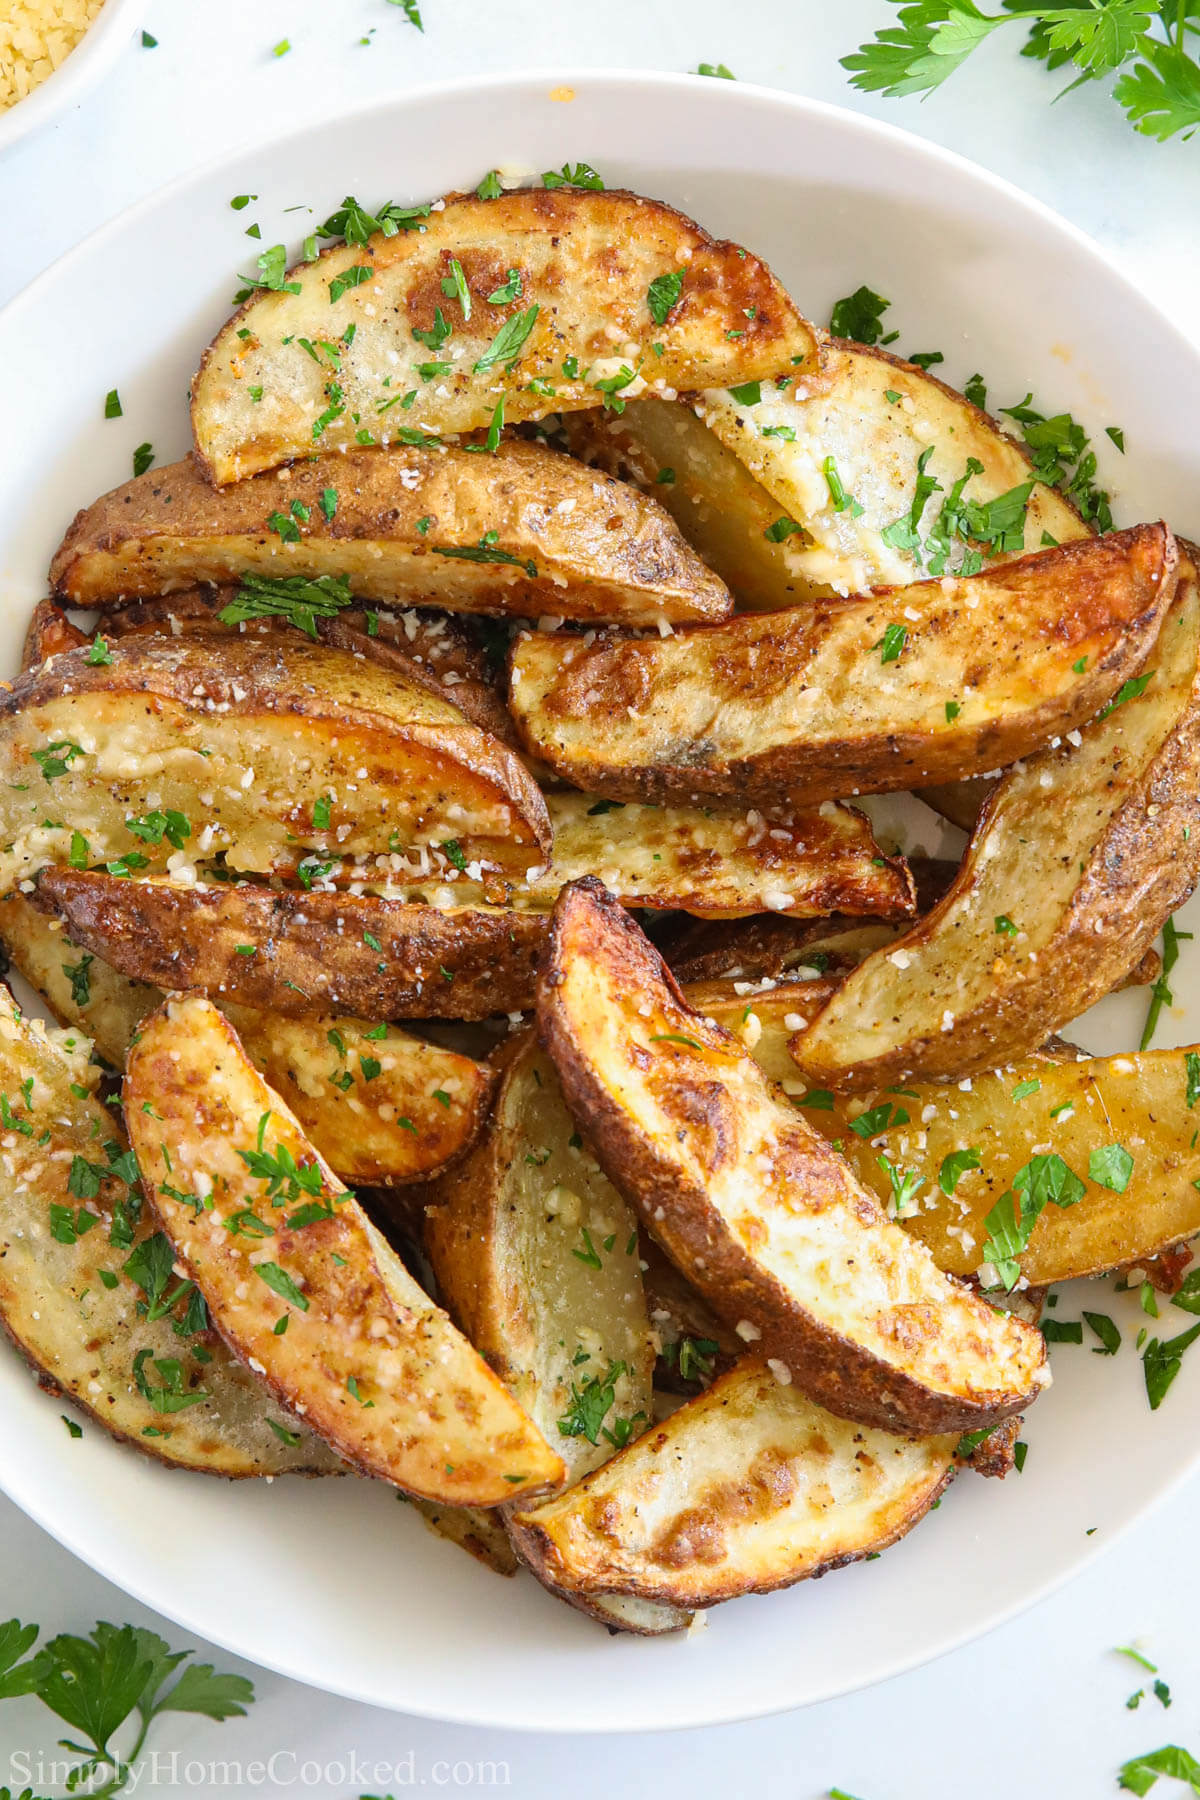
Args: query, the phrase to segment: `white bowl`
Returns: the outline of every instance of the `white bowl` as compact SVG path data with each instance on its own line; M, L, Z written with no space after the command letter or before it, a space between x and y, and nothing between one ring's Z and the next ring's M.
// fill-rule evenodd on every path
M763 252L814 319L863 281L891 298L904 349L943 349L951 381L982 369L1001 403L1034 391L1050 411L1068 407L1092 427L1121 519L1165 516L1195 534L1200 483L1200 357L1077 231L994 177L933 146L858 116L744 85L655 74L550 73L452 85L390 101L223 158L108 225L35 282L3 315L3 341L21 346L8 372L0 473L0 570L8 603L0 625L0 666L15 668L28 611L43 592L47 560L76 507L129 474L132 447L149 438L163 461L187 449L186 382L252 257L243 227L260 218L264 244L313 229L307 215L273 211L303 198L320 218L351 191L368 203L410 200L473 184L496 163L538 172L584 158L609 179L680 204L711 229ZM1116 1359L1056 1347L1054 1386L1029 1417L1027 1469L1003 1482L961 1478L937 1512L880 1560L789 1591L720 1608L693 1640L619 1641L546 1597L530 1579L505 1583L433 1537L385 1487L358 1481L225 1485L150 1465L89 1424L76 1442L16 1359L0 1355L0 1483L22 1508L97 1570L185 1628L298 1679L377 1704L466 1722L591 1731L705 1724L785 1709L877 1680L950 1648L1016 1612L1074 1572L1190 1470L1200 1447L1200 1350L1192 1352L1160 1412L1149 1413L1132 1341L1141 1320L1131 1298L1103 1298L1128 1338ZM1098 1051L1136 1043L1146 996L1111 998L1084 1024L1082 1041ZM1195 993L1200 941L1176 969L1177 991ZM119 386L124 419L103 420L103 395ZM253 210L231 212L229 198L248 191L264 198ZM1102 433L1109 423L1125 427L1124 461ZM1183 1041L1187 1023L1172 1015L1159 1038ZM1058 1316L1078 1316L1078 1296L1066 1293ZM144 281L146 244L154 244L154 276Z
M0 114L0 156L40 127L55 122L104 78L117 61L144 17L147 0L106 0L98 16L63 63L31 93Z

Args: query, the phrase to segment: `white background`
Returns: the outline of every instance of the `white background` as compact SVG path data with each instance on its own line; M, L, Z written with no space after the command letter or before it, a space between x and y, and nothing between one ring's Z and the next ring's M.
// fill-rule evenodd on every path
M884 102L853 94L836 63L891 12L876 0L655 0L424 0L424 36L385 0L150 0L145 21L159 48L131 47L107 86L59 127L22 146L0 164L0 303L94 227L173 176L237 145L421 83L533 65L632 66L679 70L724 60L739 77L880 113L982 162L1047 201L1101 240L1191 336L1200 335L1200 250L1196 242L1200 144L1159 146L1136 137L1098 87L1049 106L1060 80L1017 56L1020 26L1004 32L930 102ZM1169 1740L1200 1750L1200 1664L1194 1627L1200 1580L1190 1549L1200 1481L1192 1481L1086 1575L1031 1613L954 1656L866 1693L766 1722L658 1737L536 1737L442 1726L332 1700L269 1675L255 1676L259 1699L249 1718L222 1725L168 1718L151 1741L181 1759L144 1774L137 1792L166 1792L185 1781L187 1761L243 1764L243 1779L190 1771L191 1786L218 1795L313 1793L335 1800L423 1787L507 1792L523 1800L649 1795L719 1800L747 1794L817 1800L835 1785L865 1800L1007 1800L1016 1785L1063 1800L1115 1794L1119 1763ZM153 1617L91 1574L0 1499L0 1614L82 1631L99 1617L154 1623ZM35 1701L0 1707L0 1783L52 1790L35 1759L54 1756L55 1723ZM1158 1662L1176 1697L1168 1714L1150 1697L1133 1713L1123 1705L1141 1673L1112 1647L1133 1640ZM129 329L156 300L153 249L129 275ZM1018 1567L1022 1544L995 1543L995 1557ZM274 1780L249 1765L275 1755ZM286 36L294 48L277 60L271 47ZM401 1593L394 1628L406 1630Z

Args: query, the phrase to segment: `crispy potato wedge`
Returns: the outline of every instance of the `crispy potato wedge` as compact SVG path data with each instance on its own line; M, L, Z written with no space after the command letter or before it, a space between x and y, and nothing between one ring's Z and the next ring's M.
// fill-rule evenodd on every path
M210 477L221 486L297 457L354 445L364 425L384 447L428 434L470 432L602 404L615 392L629 398L652 387L659 392L749 380L818 356L815 334L763 263L733 243L716 242L682 214L659 202L624 193L563 189L506 192L493 200L454 195L417 228L333 248L291 271L281 291L257 293L223 328L205 354L191 390L195 446ZM406 408L395 404L412 389L417 400ZM315 359L303 341L320 346Z
M42 1385L80 1405L111 1433L165 1463L232 1478L333 1472L342 1465L318 1438L288 1414L279 1419L266 1391L200 1320L189 1333L187 1289L174 1278L169 1248L127 1181L124 1135L112 1114L86 1091L96 1075L81 1044L72 1053L57 1035L22 1017L6 988L0 987L0 1087L11 1124L0 1151L0 1325L38 1373Z
M39 666L51 657L86 644L88 638L51 599L43 599L34 609L24 640L21 669L22 673Z
M1194 885L1200 866L1200 591L1190 565L1143 676L1131 685L1125 699L1074 737L1029 759L1000 780L982 814L959 874L945 898L894 946L872 954L851 974L793 1050L808 1076L823 1086L883 1087L903 1076L972 1075L1025 1054L1124 980Z
M309 1145L292 1114L249 1062L227 1020L205 998L172 999L145 1023L128 1059L124 1102L144 1188L230 1348L261 1370L265 1386L303 1412L311 1426L354 1467L430 1499L451 1504L493 1505L560 1480L563 1463L474 1351L411 1277L355 1200Z
M80 648L21 678L0 701L0 889L9 887L82 836L92 860L122 860L129 868L166 863L177 843L179 859L224 853L233 866L266 872L304 856L374 854L452 841L458 854L520 871L549 846L550 828L541 794L513 752L466 721L453 706L377 667L302 638L208 636L200 631L175 639L136 636L112 643L107 664L91 664Z
M905 1097L832 1095L803 1113L821 1133L844 1144L843 1153L861 1182L887 1203L891 1188L879 1154L918 1178L917 1196L904 1227L928 1246L939 1267L958 1276L975 1277L987 1261L988 1215L1011 1192L1013 1178L1038 1156L1058 1155L1086 1190L1073 1205L1045 1205L1018 1260L1026 1280L1037 1287L1144 1262L1200 1231L1200 1147L1192 1147L1198 1121L1192 1068L1200 1070L1195 1051L1171 1049L1058 1062L1037 1056L972 1077L969 1086L923 1081L907 1084ZM1133 1157L1126 1184L1119 1192L1092 1177L1092 1157L1117 1143ZM882 1127L864 1139L851 1125L865 1116ZM961 1166L973 1150L975 1167Z
M337 1008L373 1019L438 1016L470 1019L520 1009L533 1001L533 962L549 931L549 910L563 884L598 866L628 905L681 908L719 917L764 907L790 908L801 916L831 908L904 916L912 911L912 885L902 860L881 857L864 817L851 809L830 807L771 818L677 808L616 807L583 795L549 796L557 849L549 866L511 895L523 906L488 906L484 887L467 881L397 899L336 892L283 892L257 886L138 880L57 865L40 872L35 903L63 917L73 940L130 978L168 989L200 989L213 997L290 1017Z
M768 911L793 917L825 916L833 911L893 918L911 916L915 906L913 885L902 858L884 858L861 811L843 806L754 808L618 805L585 794L563 793L545 797L554 835L554 851L546 872L527 882L529 902L548 911L562 887L588 873L597 873L625 904L646 908L670 908L709 918L743 917Z
M298 1020L225 1003L221 1008L233 1025L250 1060L283 1099L317 1149L344 1181L365 1185L425 1182L464 1155L485 1125L496 1080L489 1066L393 1027L372 1026L368 1020L340 1015Z
M654 1348L642 1285L635 1215L581 1142L564 1102L555 1069L530 1033L510 1042L502 1054L503 1072L490 1131L453 1178L432 1187L425 1237L441 1294L458 1324L564 1459L565 1485L598 1467L652 1419ZM615 1628L657 1635L688 1622L673 1608L613 1608L601 1597L588 1596L582 1609ZM509 1525L516 1552L526 1559L525 1533ZM580 1597L550 1582L551 1591L577 1605Z
M563 1099L557 1074L531 1032L507 1044L490 1130L451 1177L431 1188L425 1239L441 1295L452 1317L564 1460L564 1482L578 1478L611 1455L613 1445L605 1430L622 1442L649 1422L654 1354L642 1287L635 1216L581 1141Z
M683 534L745 610L762 611L792 605L810 596L809 583L794 580L789 568L795 557L796 537L781 541L769 534L780 515L779 504L689 406L652 398L630 401L621 415L592 410L566 414L561 423L571 453L590 466L650 492L672 516Z
M252 1062L288 1103L318 1150L347 1183L388 1185L427 1181L464 1153L484 1126L495 1079L487 1064L397 1030L339 1014L292 1018L222 1002ZM70 941L59 919L35 909L21 893L0 899L0 942L13 965L44 998L57 1020L85 1030L109 1065L123 1070L128 1048L142 1021L164 1001L163 988L131 980Z
M1041 1338L938 1272L931 1256L890 1221L843 1161L767 1081L739 1040L687 1005L658 954L598 882L588 879L565 890L556 906L550 948L538 972L539 1032L559 1072L567 1102L613 1183L634 1203L647 1230L746 1341L756 1341L788 1367L799 1388L843 1417L913 1435L978 1428L1022 1409L1048 1379Z
M321 455L215 490L193 456L136 477L78 514L50 565L55 592L74 606L101 607L201 583L235 582L244 575L345 579L358 600L394 602L397 596L452 611L652 623L724 618L733 607L729 594L652 498L538 444L513 439L482 458L465 449L403 447Z
M871 951L894 941L900 929L896 924L835 916L811 920L785 916L760 915L736 920L689 919L660 946L675 978L682 983L712 981L724 977L758 981L800 971L807 973L842 973L858 964ZM925 912L947 891L957 872L957 864L943 859L915 856L906 859L916 892L917 911Z
M698 398L699 417L776 503L775 522L790 521L802 529L785 538L789 583L786 601L853 593L912 582L923 572L914 548L934 533L942 510L960 482L959 498L986 503L1030 485L1025 509L1016 493L1001 534L985 546L1003 556L1037 548L1047 535L1058 544L1089 535L1090 528L1060 491L1034 481L1028 455L994 420L926 372L875 349L822 336L822 355L806 364L785 383L761 383L761 399L751 404L715 387ZM720 464L710 458L706 502L716 509L739 503ZM937 575L949 566L933 546L923 553ZM917 531L907 532L918 492L926 496L918 505ZM759 529L760 507L746 519L749 531ZM939 488L917 488L918 474ZM972 459L983 467L964 481Z
M953 1473L954 1436L903 1439L832 1416L757 1357L749 1357L568 1492L518 1513L518 1521L539 1567L563 1587L628 1593L658 1602L704 1607L748 1593L765 1593L829 1571L888 1547L914 1526L941 1494Z
M511 1577L518 1572L520 1564L497 1510L472 1507L449 1507L414 1496L404 1496L416 1509L429 1529L437 1536L462 1548L476 1560L498 1574Z
M893 941L902 928L894 923L833 918L806 920L762 915L738 920L690 920L661 949L676 979L684 984L728 978L754 982L802 971L840 973L858 964L868 952Z
M61 919L36 907L28 896L14 890L0 898L0 948L8 965L28 982L62 1026L76 1027L93 1041L96 1053L114 1070L123 1070L127 1049L139 1025L164 999L160 988L130 980L96 956L72 943Z
M510 705L525 744L565 779L623 799L690 799L701 793L810 803L865 792L880 792L978 774L1009 764L1090 719L1145 662L1176 588L1177 552L1166 525L1146 525L1036 553L965 578L929 580L860 600L820 602L657 638L592 641L554 632L518 638L511 657Z
M503 698L501 670L494 667L474 635L471 623L436 611L408 608L401 610L349 607L328 617L314 614L310 623L318 641L373 661L452 703L469 721L507 743L515 741L515 729ZM125 605L104 614L104 637L169 633L177 637L197 627L217 631L290 635L290 623L274 615L222 625L219 615L237 598L238 588L229 586L197 587Z
M548 932L547 915L497 908L415 905L348 893L279 891L263 886L201 886L161 880L129 882L60 866L43 870L34 897L37 904L63 916L71 937L126 976L165 988L200 990L219 1000L299 1019L338 1010L372 1020L432 1017L478 1019L527 1005L533 993L533 964ZM238 945L255 945L255 956L239 955Z

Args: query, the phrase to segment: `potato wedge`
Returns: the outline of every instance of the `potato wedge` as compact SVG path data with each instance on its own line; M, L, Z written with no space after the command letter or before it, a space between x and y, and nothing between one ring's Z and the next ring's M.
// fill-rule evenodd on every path
M1032 554L966 578L929 580L860 600L821 602L655 638L587 641L564 633L533 633L517 639L511 658L510 706L525 744L567 781L627 800L693 799L701 793L806 803L981 774L1013 762L1091 718L1145 662L1176 588L1175 542L1165 525L1146 525Z
M138 636L114 641L101 665L77 648L19 679L0 707L0 892L69 848L78 832L91 860L117 861L131 868L224 853L233 867L266 872L309 853L317 870L323 855L375 854L424 848L424 866L447 855L427 848L449 839L458 855L521 871L549 845L550 829L540 793L514 753L467 722L455 707L371 664L300 638L210 636L198 630L177 639Z
M317 1155L289 1111L246 1058L231 1026L208 1001L196 996L169 1001L144 1026L128 1058L124 1104L144 1188L230 1348L260 1369L266 1387L303 1411L311 1426L354 1467L427 1498L452 1504L493 1505L560 1480L563 1464L486 1366L412 1278L358 1204Z
M538 444L513 439L485 457L464 449L404 447L321 455L215 490L194 457L147 472L106 495L78 514L50 565L55 592L74 606L101 607L201 583L237 582L243 575L341 579L360 601L407 601L457 611L648 623L724 618L733 609L730 595L652 498Z
M1027 1053L1113 988L1136 966L1167 918L1189 894L1200 871L1200 590L1190 564L1144 674L1131 683L1122 701L1070 740L1040 752L1001 779L984 809L957 879L943 900L893 946L870 956L850 975L793 1051L819 1086L881 1087L906 1076L971 1075Z
M742 609L753 611L775 610L810 597L810 584L791 575L798 540L793 536L782 542L770 534L781 513L778 503L688 405L650 398L630 401L621 415L592 410L566 414L561 423L570 452L590 467L636 485L660 502L707 564L721 578Z
M505 1046L503 1072L490 1131L454 1176L432 1187L425 1237L440 1291L453 1317L565 1462L564 1485L595 1469L651 1422L654 1349L643 1291L635 1216L578 1138L553 1066L529 1032ZM633 1616L590 1596L584 1609L611 1626L654 1633L676 1629L688 1621L670 1608L646 1608ZM526 1554L523 1532L511 1528L517 1553Z
M901 928L895 924L834 916L809 921L794 917L761 915L734 920L688 920L660 946L675 978L682 983L713 981L723 977L755 981L774 979L792 973L842 973L858 964L871 951L894 941ZM957 865L944 859L916 856L906 859L914 883L918 912L927 911L948 889L957 872Z
M52 656L88 643L87 636L67 618L66 614L51 599L43 599L35 608L30 620L23 646L22 673L39 666Z
M376 233L365 246L341 245L292 270L279 292L260 291L228 322L206 352L191 389L195 447L210 477L221 486L302 455L354 446L364 428L383 446L602 405L614 395L739 383L817 356L815 335L765 265L737 245L715 241L683 215L662 203L627 193L562 189L507 192L490 201L462 194L390 238ZM415 402L396 405L415 389Z
M515 742L515 729L503 698L501 672L492 667L469 623L428 609L362 609L352 605L329 616L314 614L310 623L318 641L372 661L449 701L472 723L507 743ZM198 627L240 634L288 632L292 621L273 615L222 626L219 615L238 597L238 588L230 586L193 588L126 605L105 613L102 636L170 634L177 637Z
M673 808L617 807L580 795L549 796L557 849L549 866L511 894L522 906L489 906L480 883L456 882L396 899L328 891L282 892L257 886L138 880L55 865L40 872L35 903L63 917L73 940L127 976L166 989L200 989L215 998L293 1017L336 1008L374 1019L439 1016L470 1019L522 1008L533 1001L533 962L549 931L549 910L564 883L598 866L628 905L687 909L713 916L784 906L801 916L831 908L904 916L913 908L911 883L902 861L880 856L864 817L853 810L833 807L772 817Z
M747 1593L765 1593L835 1569L893 1544L922 1518L953 1476L954 1436L903 1439L832 1416L757 1357L747 1357L666 1420L565 1493L517 1513L518 1522L540 1569L564 1587L629 1593L644 1599L703 1608Z
M165 1463L232 1478L334 1472L341 1463L303 1424L273 1407L270 1396L191 1310L186 1285L175 1280L171 1250L129 1183L125 1138L114 1116L86 1091L95 1076L82 1045L69 1052L60 1036L21 1016L6 988L0 985L0 1088L9 1125L0 1152L0 1323L47 1387L82 1407L115 1436Z
M484 1125L495 1078L488 1065L398 1030L338 1013L295 1019L222 1002L222 1009L235 1027L252 1062L291 1107L317 1149L347 1183L389 1185L427 1181L465 1152ZM120 1071L140 1023L164 1001L163 988L131 980L70 941L60 919L35 909L23 894L13 893L0 900L0 941L12 964L44 998L55 1018L86 1032L106 1062Z
M1059 1156L1079 1182L1071 1205L1045 1204L1016 1260L1026 1281L1040 1287L1149 1260L1163 1250L1200 1232L1200 1146L1192 1146L1199 1120L1200 1052L1171 1049L1062 1061L1033 1057L973 1077L969 1085L909 1082L903 1098L879 1091L864 1096L828 1095L820 1106L803 1107L803 1116L830 1139L837 1139L859 1180L888 1204L892 1187L879 1155L914 1177L915 1197L903 1222L906 1230L926 1244L939 1267L957 1276L974 1277L988 1261L989 1216L1000 1202L1000 1214L1012 1212L1013 1179L1042 1157ZM1113 1173L1105 1154L1114 1144L1128 1150L1131 1168L1115 1157ZM1091 1173L1093 1166L1119 1186L1107 1186ZM862 1118L880 1128L860 1136Z
M643 1224L738 1333L786 1364L800 1389L841 1416L914 1435L978 1428L1022 1409L1048 1379L1041 1337L944 1277L926 1251L886 1218L843 1161L767 1081L739 1040L688 1006L657 954L630 919L593 879L566 888L556 906L550 947L538 973L538 1024L571 1108L611 1179L637 1208Z
M562 887L588 873L597 873L623 903L637 907L680 909L698 917L733 918L769 912L797 919L839 912L897 918L911 916L915 906L913 885L903 859L883 857L862 812L845 806L755 808L621 805L586 794L552 793L545 797L554 835L554 851L545 872L527 880L527 903L548 911Z
M346 893L281 891L249 884L201 886L161 880L131 882L59 866L43 870L33 899L62 918L72 939L131 979L154 982L158 988L200 990L214 998L299 1020L337 1010L370 1020L434 1017L476 1019L523 1008L533 996L533 960L546 940L548 915L498 907L439 908ZM254 956L239 954L238 945L255 945Z
M838 919L803 920L761 915L740 920L691 920L661 948L675 978L682 984L727 978L753 982L799 972L842 972L857 965L869 951L893 942L902 927L884 922Z
M73 944L59 916L39 909L26 894L14 890L0 898L0 947L7 964L29 983L61 1026L76 1027L92 1040L96 1053L115 1071L123 1070L127 1049L140 1023L163 1002L163 991L151 985L130 980L101 959Z
M554 1069L530 1032L507 1044L490 1130L455 1173L431 1188L425 1242L447 1311L564 1460L564 1481L573 1480L597 1466L650 1421L654 1354L641 1279L636 1218L579 1138Z
M1008 504L971 520L973 540L998 557L1036 549L1048 537L1058 544L1089 535L1090 528L1062 492L1033 480L1028 454L993 419L925 371L876 349L823 337L821 358L807 362L788 382L760 383L761 399L751 403L715 386L698 398L697 414L775 502L777 530L788 520L801 529L786 537L788 576L798 598L823 598L913 582L927 566L936 575L959 563L948 542L958 535L940 515L952 497L985 504L1009 495ZM737 504L717 466L708 501L714 507ZM757 508L746 524L755 531L760 514ZM1020 491L1028 485L1027 504L1022 507Z
M415 1508L428 1528L435 1535L462 1548L479 1562L498 1574L511 1577L517 1573L520 1565L497 1509L449 1507L412 1496L404 1496Z
M338 1014L300 1020L225 1003L221 1008L234 1027L250 1060L289 1107L317 1150L348 1184L389 1185L428 1181L467 1152L485 1125L495 1081L493 1071L485 1064L391 1026L372 1026L368 1020Z

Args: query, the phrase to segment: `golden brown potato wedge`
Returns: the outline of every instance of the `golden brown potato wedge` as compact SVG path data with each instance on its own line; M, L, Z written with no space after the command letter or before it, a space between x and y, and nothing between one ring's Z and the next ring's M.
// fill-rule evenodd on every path
M441 1294L455 1320L564 1459L564 1485L598 1467L651 1422L654 1351L642 1284L635 1216L584 1146L565 1106L555 1069L529 1032L507 1045L502 1055L503 1072L490 1130L454 1176L432 1186L425 1238ZM642 1631L671 1631L687 1621L670 1609L648 1610L634 1624ZM597 1599L585 1608L611 1625L631 1629L629 1620ZM513 1543L524 1557L523 1534L514 1528Z
M506 1046L491 1127L462 1165L431 1191L425 1239L441 1295L453 1318L564 1460L564 1481L585 1474L646 1426L651 1416L653 1352L640 1271L636 1217L583 1144L565 1105L556 1072L530 1032Z
M826 1572L888 1547L918 1523L953 1475L954 1436L903 1439L834 1417L775 1372L783 1366L749 1357L568 1492L518 1512L518 1522L539 1568L564 1587L629 1593L655 1602L704 1607L748 1593L765 1593Z
M38 909L27 895L14 890L0 898L0 948L7 963L33 987L62 1026L76 1027L92 1040L96 1053L116 1071L123 1070L126 1052L139 1025L164 999L160 988L128 979L100 958L73 944L59 916Z
M760 915L744 919L689 921L660 948L675 977L680 983L705 982L724 978L755 982L799 972L842 972L857 965L870 951L894 941L902 927L893 923L836 918L803 920L787 917Z
M719 576L742 607L752 611L771 610L809 598L809 583L795 580L789 569L796 556L796 536L781 541L770 532L781 514L778 503L688 405L656 399L631 400L621 415L593 410L566 414L561 422L570 451L591 467L637 485L660 502L709 567Z
M347 1183L391 1185L430 1180L465 1153L484 1127L495 1080L489 1066L396 1028L338 1014L309 1019L296 1019L225 1003L221 1008L236 1029L249 1059L284 1100L318 1151Z
M86 635L68 619L64 612L51 599L43 599L34 609L25 637L21 665L22 673L39 666L51 657L86 644L88 640Z
M402 447L320 455L216 490L193 457L134 478L78 514L50 566L55 592L74 606L101 607L197 584L236 582L248 575L265 579L329 577L345 583L359 602L406 600L456 611L644 623L725 618L733 606L728 591L688 545L667 513L637 490L534 443L514 440L481 457L466 449Z
M567 888L556 905L551 942L538 979L538 1023L571 1109L609 1176L635 1205L646 1228L746 1342L756 1342L787 1366L800 1389L846 1418L915 1435L978 1428L1022 1409L1048 1378L1039 1334L999 1313L939 1272L929 1254L891 1222L843 1161L769 1083L738 1039L687 1005L658 955L630 919L593 879Z
M547 915L504 908L415 905L348 893L282 891L247 884L202 886L160 880L131 882L59 866L42 871L34 899L65 919L71 938L133 980L152 981L159 987L205 991L216 999L299 1019L335 1010L374 1020L432 1017L476 1019L525 1006L533 994L533 962L547 935ZM238 945L255 945L254 956L239 954Z
M279 292L260 291L225 325L205 354L191 392L195 446L212 480L223 485L303 455L361 444L364 429L380 444L422 442L429 434L468 432L607 403L614 398L749 380L817 356L815 335L765 265L737 245L715 241L675 209L634 194L563 189L507 192L492 200L454 195L413 229L333 248L291 271Z
M929 580L859 600L820 602L657 638L584 640L564 633L532 633L517 640L511 658L510 706L526 745L567 781L624 799L691 799L701 793L810 802L985 773L1015 761L1090 719L1145 662L1175 590L1177 552L1165 525L1147 525L1039 552L965 578Z
M144 1188L227 1343L350 1464L406 1490L449 1504L493 1505L560 1480L563 1463L463 1337L420 1288L354 1199L308 1144L294 1117L248 1061L231 1026L207 1000L194 996L171 1000L145 1023L128 1059L124 1105Z
M171 1249L142 1204L123 1133L111 1113L87 1092L95 1077L84 1046L69 1050L61 1037L22 1017L6 988L0 987L0 1087L6 1124L0 1158L0 1323L47 1387L81 1406L114 1435L165 1463L232 1478L335 1471L340 1462L302 1422L274 1407L268 1394L213 1334L189 1284L176 1277Z
M1022 1056L1121 982L1193 887L1200 867L1200 593L1189 565L1145 672L1122 691L1121 703L1057 746L1040 752L1001 779L983 811L959 875L940 905L892 946L869 957L850 975L794 1050L806 1073L821 1086L876 1087L909 1076L970 1075Z
M533 1000L533 961L547 935L549 910L564 883L598 866L628 905L687 909L719 917L764 907L788 908L802 916L831 908L904 916L912 911L912 885L902 861L881 857L862 814L838 806L769 817L675 808L628 807L567 794L548 797L557 846L551 864L510 896L522 906L488 906L484 887L468 880L393 898L325 891L283 892L255 886L126 879L100 871L54 866L40 873L35 902L64 918L73 940L129 977L168 989L200 989L215 998L293 1017L335 1008L374 1019L439 1016L470 1019L522 1008Z
M936 577L959 566L967 539L990 557L1003 557L1086 536L1090 530L1063 493L1034 480L1028 455L993 419L925 371L876 349L823 338L821 358L809 360L794 378L781 362L776 381L758 384L759 399L714 388L699 397L698 416L776 503L775 530L783 533L791 598L823 598L911 582L926 571ZM708 505L719 508L737 503L720 464L709 458ZM986 512L978 508L1004 497L1006 503ZM747 525L758 530L757 507Z
M336 649L369 659L450 702L472 723L507 742L515 741L515 729L503 698L501 672L486 655L470 623L432 610L361 608L350 605L327 616L315 613L296 628ZM239 596L237 587L194 587L119 607L105 614L102 634L105 638L167 633L177 637L198 627L235 633L287 631L293 622L271 614L221 625L220 616ZM249 609L243 604L237 607L239 615Z
M514 892L513 901L548 910L563 885L593 872L626 904L646 908L671 908L708 918L731 918L770 912L796 918L840 912L897 918L911 916L916 901L904 859L883 857L863 813L845 806L755 808L623 805L582 793L552 793L545 797L554 835L554 850L546 871L526 880L526 897Z
M449 1507L414 1496L404 1496L416 1509L429 1529L437 1536L462 1548L476 1560L496 1573L505 1576L515 1576L520 1565L498 1510L472 1507Z
M902 1096L882 1091L854 1097L813 1088L814 1098L794 1097L806 1120L837 1142L861 1182L888 1204L894 1188L881 1156L912 1178L904 1227L928 1246L939 1267L957 1276L974 1277L992 1260L986 1247L1000 1225L1013 1222L1013 1187L1030 1189L1029 1170L1058 1157L1075 1180L1060 1179L1071 1204L1044 1204L1014 1261L1027 1281L1037 1287L1147 1261L1163 1250L1200 1232L1200 1147L1192 1146L1200 1120L1200 1052L1178 1049L1059 1061L1033 1056L951 1086L929 1081L909 1082Z
M291 1107L317 1149L347 1183L391 1185L429 1180L469 1148L486 1119L495 1077L486 1064L398 1030L340 1014L293 1018L221 1002L252 1062ZM131 980L70 941L60 919L35 909L23 894L13 893L0 900L0 941L11 963L45 999L56 1019L87 1032L103 1059L121 1070L139 1024L164 1001L163 988Z
M520 871L549 845L550 829L541 794L513 752L472 725L450 704L374 665L301 638L213 635L197 631L176 639L141 635L114 641L99 664L79 648L26 675L0 701L0 886L8 887L42 863L68 853L133 868L225 854L232 865L262 872L309 854L314 871L326 867L320 857L419 851L451 865L441 844L450 841L454 855Z

